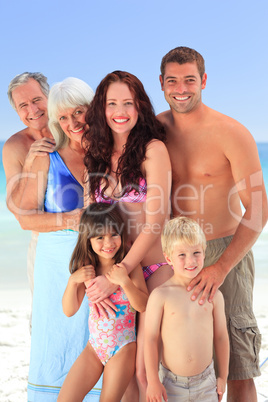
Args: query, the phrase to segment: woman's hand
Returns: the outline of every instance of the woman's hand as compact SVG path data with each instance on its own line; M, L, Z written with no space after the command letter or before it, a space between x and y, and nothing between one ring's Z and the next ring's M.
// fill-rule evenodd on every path
M96 303L100 302L107 298L108 297L117 290L118 286L111 283L104 275L100 275L93 279L88 286L86 290L87 297L88 297L91 302Z
M87 286L86 293L88 298L92 303L92 313L98 317L103 316L108 318L108 311L112 316L116 316L116 312L118 311L117 307L113 304L109 298L109 296L117 290L118 286L111 283L104 275L100 275L95 278L89 282Z
M97 303L92 303L92 313L97 317L104 316L105 318L109 318L108 312L109 313L114 317L116 316L116 312L118 311L117 307L113 304L109 298L107 298L101 302Z

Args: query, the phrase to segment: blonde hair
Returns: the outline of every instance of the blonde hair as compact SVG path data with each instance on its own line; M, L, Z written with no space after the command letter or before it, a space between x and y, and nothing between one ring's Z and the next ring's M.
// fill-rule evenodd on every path
M161 237L162 248L164 253L168 256L171 256L175 246L179 243L183 243L191 246L195 246L201 244L204 252L206 248L206 239L203 231L199 225L195 220L185 217L180 216L170 220L164 227Z

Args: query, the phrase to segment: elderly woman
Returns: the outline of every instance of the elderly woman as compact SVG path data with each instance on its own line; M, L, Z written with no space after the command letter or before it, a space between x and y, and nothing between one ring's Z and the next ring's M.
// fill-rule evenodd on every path
M88 340L88 307L85 299L77 314L70 318L66 317L62 310L62 298L69 276L68 268L70 257L77 239L77 230L83 205L83 199L84 151L81 145L81 139L88 127L85 121L85 114L94 94L91 88L84 82L76 78L68 78L63 81L54 85L51 89L48 100L49 127L56 141L56 147L53 153L38 157L34 161L32 169L22 200L20 222L23 229L40 231L37 246L34 273L34 284L31 351L28 384L28 401L56 401L61 386L70 368L85 346Z

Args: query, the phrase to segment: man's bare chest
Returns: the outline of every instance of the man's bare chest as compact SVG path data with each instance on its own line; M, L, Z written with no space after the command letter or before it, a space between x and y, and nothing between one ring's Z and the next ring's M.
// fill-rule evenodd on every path
M231 176L231 169L230 164L223 151L218 145L209 143L206 144L205 141L194 142L182 142L178 141L169 144L168 149L171 161L172 169L172 181L176 183L182 184L184 183L191 184L207 184L223 178Z

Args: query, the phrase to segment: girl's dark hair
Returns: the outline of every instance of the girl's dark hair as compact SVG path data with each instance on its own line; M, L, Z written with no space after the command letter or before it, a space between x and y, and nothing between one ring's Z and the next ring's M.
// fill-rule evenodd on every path
M86 208L81 217L79 228L79 233L77 243L72 254L69 266L70 273L72 273L83 266L91 263L96 268L99 263L98 255L93 251L90 240L91 238L103 235L108 231L112 231L119 234L121 237L121 245L114 258L115 263L121 262L126 253L126 246L124 222L119 212L118 206L115 204L111 205L106 203L93 203Z
M132 190L137 191L140 179L144 178L141 169L141 164L145 160L146 148L149 142L155 139L165 142L166 137L164 128L156 118L153 107L141 81L135 76L127 72L121 71L114 71L106 76L101 82L97 88L93 100L89 106L86 118L89 129L83 136L83 141L86 151L84 162L89 174L89 188L91 197L95 197L99 190L102 179L105 185L101 192L102 197L109 186L108 178L111 172L111 158L114 142L111 130L106 121L105 108L106 110L106 97L108 88L110 84L117 82L123 83L127 85L134 98L135 105L138 112L138 119L136 124L129 134L123 153L118 161L118 166L116 171L117 185L120 180L123 191L120 196Z

